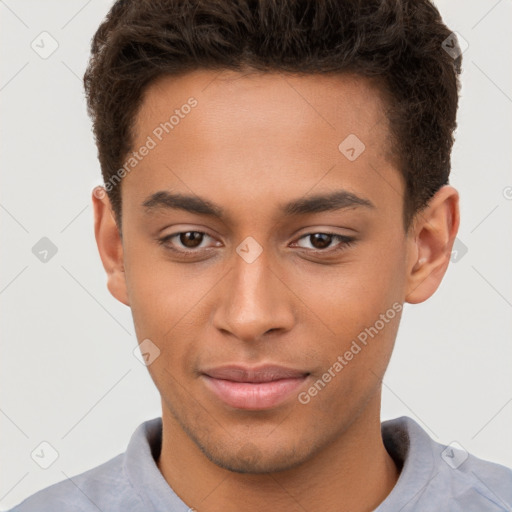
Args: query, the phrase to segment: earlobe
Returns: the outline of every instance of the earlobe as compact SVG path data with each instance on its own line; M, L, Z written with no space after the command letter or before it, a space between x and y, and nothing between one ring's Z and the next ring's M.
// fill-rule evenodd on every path
M103 266L107 274L107 286L110 292L114 297L125 305L129 306L126 280L124 268L124 261L122 241L108 196L102 187L96 187L92 193L92 199L94 211L94 225L96 241Z
M423 302L433 295L438 288L447 269L450 259L452 249L459 226L459 196L457 190L446 184L433 197L426 208L417 214L412 232L408 236L408 262L407 289L405 297L405 301L412 304Z

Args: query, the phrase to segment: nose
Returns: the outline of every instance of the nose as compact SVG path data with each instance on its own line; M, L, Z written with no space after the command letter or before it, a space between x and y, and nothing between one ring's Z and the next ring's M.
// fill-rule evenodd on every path
M285 277L276 265L272 265L264 249L255 261L249 262L234 254L232 269L223 281L223 286L219 293L219 302L214 317L214 324L216 328L246 342L254 342L264 338L264 334L281 331L285 332L291 329L295 320L292 306L293 294L285 283Z

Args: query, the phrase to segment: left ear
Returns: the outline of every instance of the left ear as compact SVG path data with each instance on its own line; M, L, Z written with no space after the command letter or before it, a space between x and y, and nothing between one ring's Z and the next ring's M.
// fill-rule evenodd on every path
M458 231L460 219L459 208L459 195L456 189L447 184L439 189L424 209L417 213L408 236L407 266L408 270L405 301L412 304L422 302L428 299L438 288L449 264L453 245Z

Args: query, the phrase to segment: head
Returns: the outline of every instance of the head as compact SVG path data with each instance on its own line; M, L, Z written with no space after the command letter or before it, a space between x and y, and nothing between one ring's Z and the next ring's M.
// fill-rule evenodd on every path
M93 39L91 60L84 81L107 195L94 193L96 238L112 295L131 308L138 341L147 340L161 352L147 367L162 397L165 418L183 431L201 452L218 465L238 472L267 472L300 465L340 437L358 417L378 416L381 381L392 351L404 302L421 303L436 291L446 270L459 221L457 192L448 183L459 88L460 56L454 60L441 46L451 33L430 1L282 1L136 0L116 2ZM207 382L209 370L228 365L256 366L279 365L300 372L305 378L292 397L265 408L235 407L219 399Z

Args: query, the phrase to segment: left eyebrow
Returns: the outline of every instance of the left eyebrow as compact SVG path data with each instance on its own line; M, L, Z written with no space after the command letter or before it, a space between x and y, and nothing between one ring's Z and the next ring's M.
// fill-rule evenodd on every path
M371 209L375 209L375 205L369 200L358 196L345 190L339 190L328 194L316 195L301 199L295 200L285 204L281 205L281 209L285 215L289 216L309 214L358 207L360 206Z
M369 200L358 196L345 190L339 190L328 194L320 194L304 198L298 199L279 205L280 211L286 216L294 216L324 212L359 207L374 209L375 205ZM226 216L223 208L216 204L204 198L198 196L170 193L166 191L159 191L148 197L142 204L149 214L152 210L169 209L180 209L191 213L210 216L222 219Z

